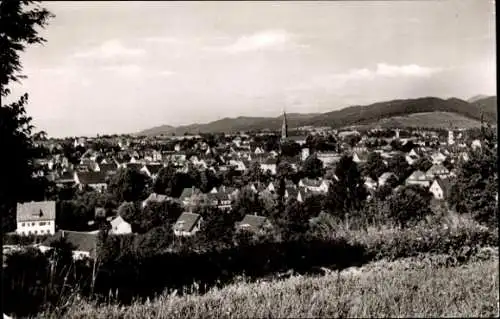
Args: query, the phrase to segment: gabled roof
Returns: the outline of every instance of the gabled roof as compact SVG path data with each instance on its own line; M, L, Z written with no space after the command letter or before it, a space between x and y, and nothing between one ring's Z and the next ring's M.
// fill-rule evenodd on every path
M419 170L416 170L406 179L411 180L420 180L427 179L425 173Z
M180 196L180 199L188 198L192 196L197 193L196 189L193 187L189 187L191 188L184 188Z
M45 246L50 246L54 242L63 238L75 247L74 250L81 251L89 252L91 257L95 257L96 253L97 243L97 234L93 233L82 232L62 230L59 230L52 236L47 239L41 244Z
M17 203L17 222L34 221L40 221L55 220L56 216L56 201L42 201L40 202L35 202Z
M435 180L443 191L444 194L448 194L451 188L452 184L450 179L443 179L439 178Z
M145 166L149 172L150 174L154 175L158 174L158 173L163 167L163 165L155 164L147 164Z
M120 216L118 216L114 218L110 223L113 228L114 228L123 223L128 223Z
M263 216L251 215L245 215L245 216L241 222L237 223L237 227L244 228L248 229L252 231L256 231L263 227L267 219L267 218Z
M194 213L187 212L183 212L179 217L174 225L174 229L178 231L184 232L188 232L192 231L197 222L201 219L201 215Z
M116 163L111 163L107 164L99 164L99 168L101 172L107 172L116 171L118 169L118 165L117 167Z
M106 182L106 174L102 172L78 172L77 175L79 180L81 184L87 185L94 184L105 184Z

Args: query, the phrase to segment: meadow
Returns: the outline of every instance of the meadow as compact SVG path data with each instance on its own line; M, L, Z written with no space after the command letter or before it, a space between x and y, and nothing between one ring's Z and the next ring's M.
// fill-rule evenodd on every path
M321 276L294 276L288 279L247 283L245 279L222 288L215 288L203 295L196 293L196 287L192 287L192 293L179 297L176 292L167 292L156 298L143 302L135 302L128 306L122 306L112 303L100 305L80 299L72 300L65 314L66 318L239 318L247 317L258 318L362 317L498 317L498 293L499 289L498 248L483 248L465 264L448 265L448 255L431 255L427 254L393 261L383 260L368 264L360 268L350 268L339 272L333 271ZM59 318L59 313L55 311L41 315L48 318Z

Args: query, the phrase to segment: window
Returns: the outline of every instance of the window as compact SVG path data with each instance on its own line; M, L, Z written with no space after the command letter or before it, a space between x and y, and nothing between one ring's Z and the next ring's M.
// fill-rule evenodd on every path
M25 225L25 223L22 223L21 226L24 227Z
M42 226L46 225L46 222L39 222L39 225Z
M35 226L35 223L33 221L31 226Z
M38 232L36 229L34 232L35 235L39 233Z

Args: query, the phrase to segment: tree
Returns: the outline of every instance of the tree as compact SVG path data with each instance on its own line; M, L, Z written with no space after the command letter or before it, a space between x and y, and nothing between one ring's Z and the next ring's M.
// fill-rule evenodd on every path
M218 209L204 208L200 211L196 211L203 217L203 222L200 230L197 234L198 241L202 246L209 247L226 247L231 245L233 241L233 237L235 229L235 217L230 214L222 213Z
M283 161L277 165L276 172L276 177L279 179L292 179L293 175L295 174L295 170L293 168L290 163Z
M324 173L323 164L324 163L315 156L313 155L308 157L305 161L303 165L302 170L305 176L311 178L315 178L322 177Z
M146 175L136 170L127 168L118 171L115 175L113 175L109 183L109 191L114 197L118 202L129 201L138 201L144 196L148 179Z
M281 153L283 156L290 157L294 157L300 154L301 150L301 148L299 144L294 142L290 142L286 141L288 142L283 142L281 145Z
M371 178L378 183L378 179L386 170L387 169L385 164L380 154L376 152L371 152L368 157L367 161L363 166L363 174Z
M425 172L432 167L433 164L432 163L427 157L422 157L417 160L417 161L413 163L413 167L418 170Z
M364 186L364 183L356 163L353 161L352 156L344 155L341 158L335 169L335 178L329 190L325 200L325 206L331 213L338 214L342 217L346 217L346 215L353 211L359 210L367 196L367 192Z
M245 215L250 214L259 213L263 210L260 200L259 195L248 188L243 188L238 195L232 207L232 215L234 215L235 220L240 221L244 218Z
M11 231L15 226L15 205L18 200L29 200L29 190L27 186L31 180L33 168L32 157L32 151L33 147L31 117L27 116L25 107L28 101L28 94L26 93L20 97L18 101L7 104L2 104L11 94L8 85L13 82L17 82L26 77L20 74L22 67L19 55L30 45L45 43L45 38L39 36L37 28L44 28L47 24L49 19L54 16L47 10L38 6L35 1L0 1L0 19L2 26L2 30L0 34L1 60L0 82L1 86L0 91L2 102L0 109L0 148L3 154L9 155L0 157L0 166L6 168L0 181L0 211L2 211L2 231Z
M399 181L400 182L404 181L409 175L410 171L410 167L404 155L400 153L398 153L392 158L388 161L388 171L393 172L397 177Z
M469 161L463 162L459 167L457 174L456 180L451 189L449 201L450 205L456 209L459 213L470 213L477 221L487 225L492 225L496 223L497 219L498 210L496 197L498 193L497 187L498 183L497 162L497 154L493 151L486 148L476 151L474 151Z
M260 162L255 161L253 162L252 162L250 167L246 172L245 170L244 177L246 182L263 182L264 178L264 174L263 170L260 166Z
M172 165L167 165L169 166L164 167L159 170L158 175L153 185L153 189L155 193L169 195L167 196L172 196L172 191L174 187L174 176L176 172Z
M400 190L391 196L388 200L389 217L403 227L413 224L421 220L426 216L432 213L430 206L432 195L423 187L416 185L408 185L410 186L405 186Z

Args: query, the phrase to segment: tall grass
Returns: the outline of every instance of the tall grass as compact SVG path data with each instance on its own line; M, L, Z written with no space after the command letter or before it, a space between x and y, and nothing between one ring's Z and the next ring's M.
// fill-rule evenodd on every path
M447 256L442 256L413 259L409 258L395 262L381 261L357 269L333 273L318 277L304 277L298 276L280 281L249 283L243 282L229 285L221 289L214 288L204 295L195 294L178 296L174 293L165 294L153 300L142 303L136 302L129 306L109 305L101 306L81 300L74 302L64 317L69 318L220 318L224 317L241 318L253 318L356 317L475 317L498 316L498 292L499 286L498 255L492 259L476 261L457 267L436 267L436 262ZM46 313L42 317L57 318L57 313Z

